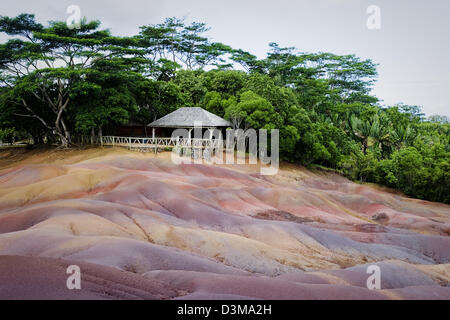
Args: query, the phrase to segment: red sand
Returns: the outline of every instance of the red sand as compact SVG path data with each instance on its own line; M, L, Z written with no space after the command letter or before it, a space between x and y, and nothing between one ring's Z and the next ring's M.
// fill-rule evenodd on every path
M129 152L122 149L91 149L83 151L38 152L29 154L0 152L0 298L5 299L332 299L450 299L450 206L407 198L375 187L356 184L334 174L314 173L292 165L282 167L278 175L266 177L259 176L256 166L172 165L167 154L155 156ZM381 269L382 290L371 291L366 288L366 267L376 263ZM66 267L71 264L79 265L82 273L82 290L66 289Z

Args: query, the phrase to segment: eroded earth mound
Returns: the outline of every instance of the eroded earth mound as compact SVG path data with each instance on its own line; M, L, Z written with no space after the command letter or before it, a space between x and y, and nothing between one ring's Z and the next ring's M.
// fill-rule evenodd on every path
M167 154L147 155L120 149L90 149L88 150L42 152L27 154L10 151L0 151L0 289L0 298L53 299L341 299L450 299L450 206L413 199L373 186L355 184L335 174L312 172L298 166L284 165L276 176L261 176L257 166L224 166L200 164L174 165ZM82 275L82 290L68 290L66 286L66 267L74 264L80 267ZM367 268L370 264L379 266L381 273L381 290L368 290L367 285Z

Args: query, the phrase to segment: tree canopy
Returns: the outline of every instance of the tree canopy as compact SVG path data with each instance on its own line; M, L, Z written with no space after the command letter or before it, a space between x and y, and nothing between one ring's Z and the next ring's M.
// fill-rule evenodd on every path
M142 26L139 33L130 37L115 36L101 28L99 21L82 21L79 28L68 28L65 22L52 21L45 25L38 22L32 14L22 14L15 17L0 17L0 31L9 37L0 47L0 140L7 142L30 138L35 144L48 143L71 146L73 135L97 132L113 134L118 125L134 119L145 125L183 106L199 106L230 121L235 128L280 129L280 155L284 160L310 166L331 168L356 181L377 183L398 189L413 197L450 203L450 126L448 117L436 115L426 119L419 106L401 104L386 107L370 92L377 75L377 66L370 60L364 60L354 55L337 55L330 53L305 53L291 47L285 48L271 42L266 58L260 59L246 51L213 41L207 37L208 26L199 22L186 23L183 19L169 18L160 23Z

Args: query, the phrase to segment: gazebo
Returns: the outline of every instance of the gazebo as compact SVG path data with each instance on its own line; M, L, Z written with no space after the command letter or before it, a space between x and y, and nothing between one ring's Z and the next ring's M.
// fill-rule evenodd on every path
M183 107L149 124L148 127L152 127L152 138L155 138L155 134L165 137L166 136L171 136L173 130L181 128L182 129L189 129L189 138L191 138L191 133L198 123L201 123L201 127L209 131L212 138L213 130L217 129L221 130L232 126L232 124L224 119L199 107Z

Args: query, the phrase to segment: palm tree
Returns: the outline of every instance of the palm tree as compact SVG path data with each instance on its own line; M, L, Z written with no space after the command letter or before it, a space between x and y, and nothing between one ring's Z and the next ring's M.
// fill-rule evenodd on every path
M413 129L408 125L406 126L399 126L392 129L391 136L391 141L393 146L398 150L405 146L405 145L409 145L414 139L415 137L415 133Z
M386 122L387 118L383 116L374 115L371 120L365 121L358 118L354 115L352 115L350 121L351 130L355 136L361 140L362 144L362 150L364 154L367 154L367 149L375 146L382 150L383 145L388 145L391 133L389 127Z

